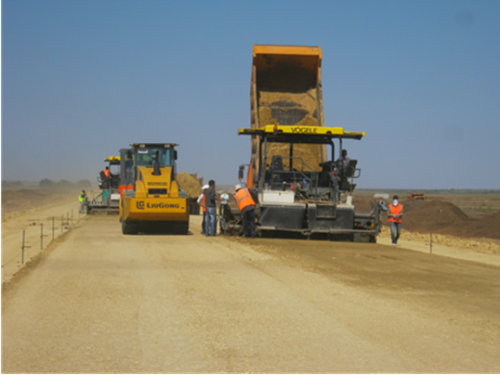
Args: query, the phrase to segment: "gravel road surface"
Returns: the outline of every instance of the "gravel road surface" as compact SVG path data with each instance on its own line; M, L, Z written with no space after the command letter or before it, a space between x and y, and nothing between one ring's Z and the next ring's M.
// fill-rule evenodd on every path
M116 216L95 216L82 219L71 231L59 237L23 271L2 286L2 373L371 373L376 372L459 373L500 373L500 268L496 266L437 256L381 245L269 239L207 238L199 234L200 216L191 217L192 234L187 236L155 235L123 236Z

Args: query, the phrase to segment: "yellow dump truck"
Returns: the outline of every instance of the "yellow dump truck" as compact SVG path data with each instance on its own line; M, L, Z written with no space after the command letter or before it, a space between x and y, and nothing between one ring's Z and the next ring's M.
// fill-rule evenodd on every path
M254 45L253 50L250 97L251 111L251 128L257 129L269 125L287 125L324 126L322 89L321 72L322 54L320 46L290 46L268 45ZM327 150L325 145L310 145L302 144L293 146L293 153L296 157L300 157L315 170L319 170L318 164L327 160ZM261 151L258 137L252 137L251 143L252 153L250 171L251 176L250 183L257 178L260 168L258 161L258 156ZM290 145L277 143L269 146L267 153L274 156L279 155L287 157L290 155Z
M292 232L306 236L326 237L332 239L364 241L374 242L380 230L380 211L385 209L385 204L375 201L370 213L355 213L351 194L357 185L353 181L360 176L361 171L357 166L357 161L343 156L343 141L348 140L360 140L365 136L365 132L346 131L341 127L324 127L321 75L321 47L254 45L250 95L251 103L251 128L239 129L237 134L251 136L251 157L245 182L246 186L257 191L260 205L257 214L257 231L262 234L284 232L288 237ZM241 216L237 209L226 207L221 219L221 228L224 233L238 232L241 228ZM240 166L239 179L244 181L244 166Z
M177 157L176 144L172 143L141 143L134 143L128 152L133 161L132 178L133 184L131 189L124 190L120 202L120 218L123 234L135 234L148 231L177 233L178 234L187 234L189 227L189 210L188 195L180 190L176 180L175 161Z

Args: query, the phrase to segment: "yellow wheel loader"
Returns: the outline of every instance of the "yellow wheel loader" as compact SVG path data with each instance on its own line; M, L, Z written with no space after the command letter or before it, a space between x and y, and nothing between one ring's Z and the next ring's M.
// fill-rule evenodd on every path
M136 143L131 145L128 156L133 162L133 182L132 189L124 190L120 201L119 213L123 234L136 234L140 232L165 232L179 234L187 234L189 227L189 207L188 194L180 190L175 178L176 174L175 161L177 157L176 144L172 143Z

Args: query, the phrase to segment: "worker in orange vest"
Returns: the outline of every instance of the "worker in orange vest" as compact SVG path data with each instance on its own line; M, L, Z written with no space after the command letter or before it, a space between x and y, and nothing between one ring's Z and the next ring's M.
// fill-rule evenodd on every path
M397 242L400 236L401 229L401 225L403 213L403 205L399 203L399 198L395 195L393 198L393 204L388 205L388 222L390 223L391 233L392 245L399 246Z
M240 185L236 185L235 188L236 192L234 198L242 215L243 233L243 237L249 237L254 238L256 237L255 214L255 207L258 202L258 197L255 191L246 187L244 188Z
M197 201L198 205L202 206L202 212L203 216L202 223L202 230L201 234L205 234L206 211L206 203L205 192L209 187L209 185L205 184L202 188L202 192L198 198Z
M110 188L111 182L111 177L113 176L110 172L109 167L105 167L105 169L100 172L100 177L101 181L100 188L104 190L106 190Z

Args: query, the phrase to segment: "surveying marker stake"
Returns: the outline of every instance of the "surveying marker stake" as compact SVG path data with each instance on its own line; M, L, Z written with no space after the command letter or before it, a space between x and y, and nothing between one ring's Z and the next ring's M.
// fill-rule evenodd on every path
M430 233L430 243L426 245L429 245L430 247L430 253L432 256L432 233Z
M25 230L23 230L22 247L22 264L24 264L24 249L26 248L30 248L30 246L25 246Z

